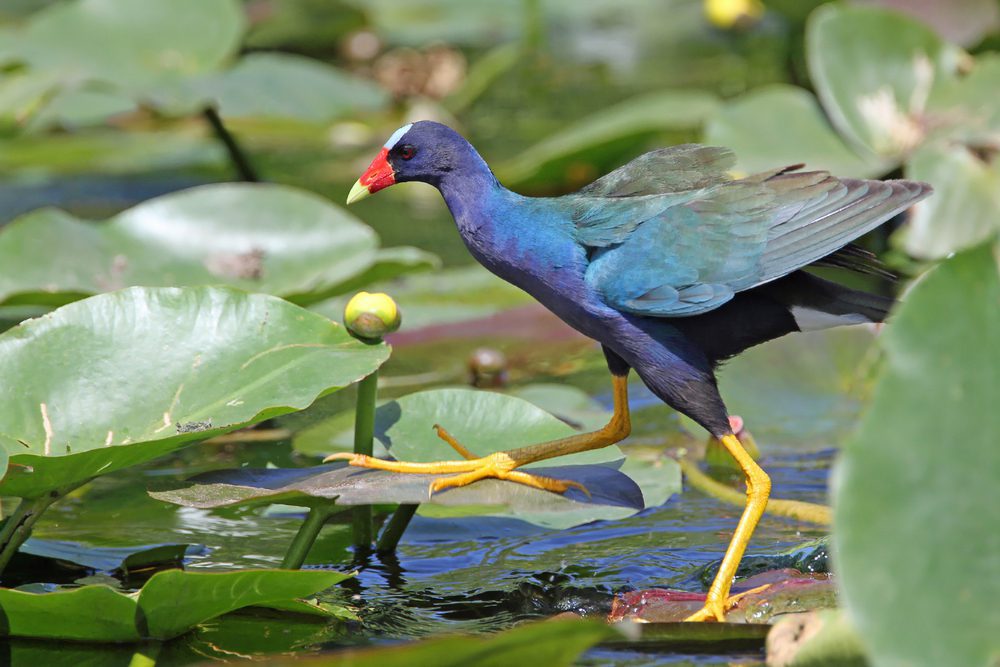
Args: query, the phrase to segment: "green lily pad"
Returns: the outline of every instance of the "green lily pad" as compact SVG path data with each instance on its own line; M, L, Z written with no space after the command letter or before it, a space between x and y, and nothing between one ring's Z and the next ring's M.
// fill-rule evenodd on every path
M806 40L810 73L820 99L834 126L865 156L872 154L892 163L900 160L923 141L926 133L924 115L933 90L940 80L953 76L963 55L961 50L944 42L928 27L904 15L878 8L831 4L819 8L810 16Z
M387 94L374 83L345 73L319 61L295 55L274 53L253 53L244 57L231 69L213 81L210 91L224 117L292 118L317 123L324 123L346 115L377 110L387 102Z
M621 464L625 456L616 445L588 452L538 462L524 467L540 475L584 483L592 497L572 488L562 496L511 482L484 480L466 487L428 495L430 482L449 475L400 474L334 465L303 469L244 469L201 474L181 484L151 492L158 499L187 506L206 508L253 502L311 503L312 498L336 499L339 504L422 503L420 512L431 516L510 515L537 525L561 529L595 520L627 517L648 504L659 505L680 489L680 474L673 461L644 462L630 459ZM419 392L381 405L376 411L376 439L398 460L417 461L456 460L459 455L437 437L431 427L438 420L472 451L480 455L571 435L578 432L561 420L524 400L498 393L465 389L441 389Z
M251 570L228 573L190 573L177 570L168 570L154 575L137 594L123 593L101 584L49 593L33 593L0 588L0 633L6 637L70 640L88 642L129 642L147 639L166 640L176 637L213 618L249 606L280 602L313 595L351 576L335 572L307 571Z
M410 667L414 665L434 665L438 667L466 667L473 665L488 667L517 664L536 664L548 667L567 667L573 664L584 651L599 642L620 637L619 632L603 623L580 619L559 619L527 624L493 635L436 638L383 648L349 650L325 656L271 661L272 666L317 667L331 665L350 665L354 667Z
M1000 522L996 483L1000 476L1000 453L995 440L1000 428L1000 384L997 380L1000 357L1000 246L989 242L945 261L915 285L881 340L886 360L870 406L856 436L844 447L834 488L834 554L849 615L875 664L942 665L989 665L998 655L1000 572L996 527Z
M590 497L575 489L560 495L509 482L483 480L475 484L429 495L430 482L449 475L404 474L361 469L337 463L304 469L248 468L204 473L178 484L171 484L150 492L154 498L179 505L205 509L245 504L276 503L312 505L317 498L333 500L342 505L403 504L429 503L446 507L459 508L458 515L502 512L504 508L524 519L526 513L542 513L554 515L587 509L591 512L613 509L616 515L627 516L643 508L642 493L633 481L610 465L574 465L537 468L536 474L579 482L591 489Z
M805 163L808 169L822 169L841 176L872 177L885 173L885 163L874 157L863 158L847 146L828 123L816 99L808 91L792 86L780 84L756 89L722 108L707 122L705 143L729 147L736 152L738 169L745 174L756 173L786 165Z
M181 566L186 553L190 550L197 551L205 548L187 544L165 543L126 547L96 547L82 544L77 542L29 538L20 547L11 567L17 569L18 559L26 555L51 561L57 561L97 572L126 574L131 571L156 567L162 569L166 566L177 567Z
M548 164L570 157L587 149L627 137L632 137L646 133L674 129L687 129L699 126L716 108L718 101L714 95L703 91L691 90L670 90L631 98L621 103L582 119L524 151L514 159L498 166L497 173L501 180L512 186L531 178Z
M80 483L94 476L147 461L190 443L307 406L318 397L356 381L374 371L389 356L385 345L367 345L351 337L342 326L272 296L247 294L230 288L133 288L80 301L0 334L0 374L5 378L0 415L6 433L3 442L12 462L0 486L0 494L30 498Z
M154 0L75 0L51 5L32 15L21 29L15 33L14 57L33 69L56 71L64 81L103 81L137 93L175 84L191 77L216 71L236 54L244 29L245 20L242 6L235 0L180 0L164 3Z
M903 248L912 256L925 259L946 257L950 254L981 242L1000 231L1000 160L987 161L960 144L935 144L918 150L907 165L907 177L928 182L935 186L936 192L934 196L916 206L907 224L899 232Z
M377 260L377 238L372 230L346 212L315 195L285 186L261 184L220 184L197 187L149 200L96 225L55 209L43 209L18 218L0 232L0 262L6 268L0 278L0 302L59 305L87 295L134 285L166 286L210 284L226 284L292 298L300 304L327 297L329 291L372 268Z

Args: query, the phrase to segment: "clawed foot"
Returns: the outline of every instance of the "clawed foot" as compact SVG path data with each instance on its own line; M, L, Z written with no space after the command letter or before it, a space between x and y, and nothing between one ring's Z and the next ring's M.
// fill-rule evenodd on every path
M484 457L477 457L440 426L434 425L437 435L459 453L465 460L424 463L389 461L359 454L339 453L328 456L324 461L345 460L352 466L402 473L425 474L457 473L451 476L439 479L431 483L429 493L433 494L446 489L466 486L480 480L491 478L509 481L551 492L562 494L571 488L575 488L590 496L585 486L572 480L560 480L526 473L515 469L524 462L517 462L508 452L497 452Z
M684 619L685 622L702 622L709 621L724 622L726 613L730 610L736 607L740 600L744 597L748 595L761 592L771 586L771 584L765 584L731 596L724 601L721 599L713 599L711 595L707 598L704 606L698 611Z

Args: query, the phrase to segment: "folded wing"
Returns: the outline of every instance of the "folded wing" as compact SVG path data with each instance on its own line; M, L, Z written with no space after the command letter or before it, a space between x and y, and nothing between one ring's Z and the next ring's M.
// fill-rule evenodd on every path
M675 155L668 149L638 158L571 197L577 240L592 249L587 279L609 304L624 311L655 316L677 317L695 315L719 307L736 293L776 279L840 252L844 258L826 261L827 265L855 261L848 244L931 193L930 185L912 181L879 181L836 178L825 172L798 172L792 167L730 181L725 170L732 166L727 150L685 146ZM680 176L650 176L647 170L673 164ZM630 174L637 185L629 186Z

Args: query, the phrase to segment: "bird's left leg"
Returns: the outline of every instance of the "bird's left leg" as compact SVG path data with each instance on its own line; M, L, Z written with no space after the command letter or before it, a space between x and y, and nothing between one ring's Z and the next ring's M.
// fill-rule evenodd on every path
M577 488L587 493L587 489L577 482L534 475L516 470L520 466L555 457L593 450L614 444L627 437L631 429L627 395L627 369L621 374L613 374L614 400L614 412L607 425L596 431L499 452L478 458L440 426L435 425L438 435L461 455L464 460L430 462L426 463L414 462L387 461L364 455L341 453L332 455L325 460L347 460L350 465L403 473L426 474L457 473L451 476L435 480L430 487L431 493L449 488L465 486L481 479L493 478L511 481L552 492L562 493L571 488Z
M748 543L762 515L767 504L771 486L770 478L746 451L735 434L729 433L718 438L743 471L746 479L747 502L736 529L724 556L718 572L710 588L703 608L685 620L689 621L724 620L726 611L733 606L735 600L728 597L733 580Z

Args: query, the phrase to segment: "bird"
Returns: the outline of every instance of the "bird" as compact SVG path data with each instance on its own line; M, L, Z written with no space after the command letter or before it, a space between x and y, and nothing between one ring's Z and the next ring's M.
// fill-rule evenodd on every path
M491 272L525 291L573 328L601 345L611 375L614 411L608 423L599 430L477 457L439 425L437 434L459 452L460 460L423 463L387 460L356 454L333 455L353 465L405 473L446 473L431 484L431 494L494 477L561 494L579 484L519 471L527 463L608 446L626 438L631 431L627 379L632 370L661 401L702 425L734 458L745 478L747 501L703 606L686 621L722 621L735 602L729 595L733 578L770 495L770 479L735 435L714 374L719 364L753 346L798 331L885 320L894 301L887 297L853 289L806 271L812 267L831 267L890 277L875 256L852 242L932 193L929 184L910 180L869 180L838 177L797 164L741 177L734 172L736 157L730 149L689 143L647 152L574 193L555 197L525 197L504 187L474 147L453 128L424 119L397 129L349 192L348 205L396 183L421 182L438 188L471 255Z

